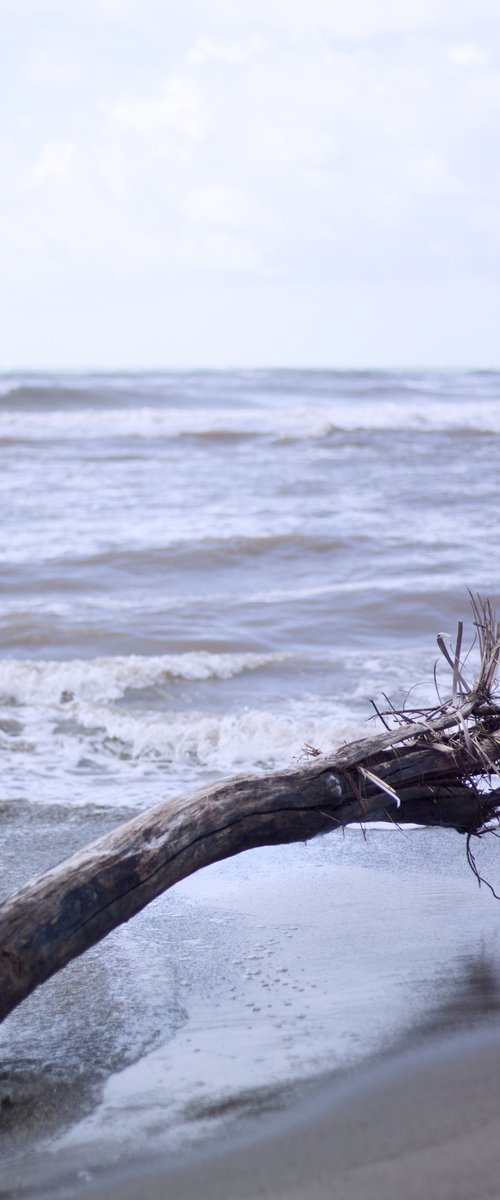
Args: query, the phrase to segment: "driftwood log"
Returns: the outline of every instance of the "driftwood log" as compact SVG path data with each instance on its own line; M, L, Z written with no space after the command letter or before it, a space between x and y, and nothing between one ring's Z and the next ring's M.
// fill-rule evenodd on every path
M121 826L23 888L0 907L0 1019L4 1018L34 989L178 881L205 866L254 847L305 840L359 822L388 821L452 828L466 835L470 863L475 866L469 839L493 828L499 819L500 788L491 786L500 769L500 707L493 688L500 655L500 631L488 602L472 601L481 651L480 675L472 686L466 684L461 656L462 628L451 652L441 634L437 641L449 664L453 680L451 696L432 710L381 713L386 732L346 746L329 758L310 748L309 759L291 770L233 779L161 804Z

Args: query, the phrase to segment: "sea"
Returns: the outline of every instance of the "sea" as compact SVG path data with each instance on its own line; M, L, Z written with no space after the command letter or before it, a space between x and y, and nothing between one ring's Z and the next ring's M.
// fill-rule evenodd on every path
M461 618L470 644L474 641L469 590L500 606L500 372L261 370L13 373L0 375L0 700L2 899L36 874L127 818L172 796L235 774L267 772L303 761L311 747L325 753L380 728L375 708L429 705L450 687L446 664L435 643L438 632L453 640ZM359 829L302 846L256 851L192 877L43 987L6 1021L0 1034L0 1119L6 1161L21 1172L36 1147L72 1146L81 1173L89 1170L83 1148L107 1126L107 1152L118 1154L119 1130L136 1146L176 1144L244 1106L236 1097L282 1089L321 1070L343 1068L381 1047L389 1025L400 1034L449 980L463 976L467 948L478 932L493 947L495 908L467 872L460 835L379 830L364 839ZM416 948L404 965L392 922L377 922L378 957L369 936L376 874L382 905L405 872L413 884L406 915ZM351 897L348 934L334 950L327 910L333 893L345 927L338 879ZM363 1027L382 973L387 1017ZM417 892L431 922L424 939L417 932L413 902ZM450 933L457 888L471 921ZM496 951L486 967L492 1011L497 975ZM200 1041L195 1067L186 1067L192 1039ZM330 1018L333 992L338 1006L335 1031ZM339 952L345 956L346 973L339 985Z

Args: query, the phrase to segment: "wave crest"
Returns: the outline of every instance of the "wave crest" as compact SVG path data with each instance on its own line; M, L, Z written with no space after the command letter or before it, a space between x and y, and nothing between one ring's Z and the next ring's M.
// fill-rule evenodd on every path
M183 408L175 406L121 407L119 423L112 407L92 406L86 397L84 406L75 401L69 406L47 406L38 412L35 404L27 424L26 405L14 404L0 405L0 437L1 441L44 442L53 440L126 439L136 440L193 438L205 441L215 440L268 438L278 442L315 440L348 435L357 439L366 433L463 434L500 434L500 409L497 400L423 398L419 401L402 396L399 401L386 398L368 402L355 399L334 399L321 405L304 403L293 406L276 405L265 410L258 408Z
M111 702L119 700L127 693L164 684L169 680L189 680L228 679L247 671L252 671L286 661L291 656L287 653L262 654L248 653L216 653L203 650L158 656L127 656L63 661L35 660L0 660L0 696L19 705L30 704L41 706L66 704L76 698L96 702Z

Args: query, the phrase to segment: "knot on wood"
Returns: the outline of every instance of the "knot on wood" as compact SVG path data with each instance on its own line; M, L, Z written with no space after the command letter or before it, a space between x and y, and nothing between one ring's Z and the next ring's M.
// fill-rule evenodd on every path
M341 781L338 775L337 775L332 771L327 771L321 776L326 786L328 791L332 793L337 799L341 799L343 794Z

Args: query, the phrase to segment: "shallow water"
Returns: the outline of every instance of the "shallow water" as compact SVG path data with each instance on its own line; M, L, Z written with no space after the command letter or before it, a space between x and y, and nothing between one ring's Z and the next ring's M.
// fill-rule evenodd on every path
M213 1138L229 1145L240 1126L280 1112L306 1093L313 1080L337 1078L380 1056L451 1031L466 1032L500 1017L500 945L496 902L486 890L479 892L465 862L464 839L448 832L415 830L405 834L380 830L351 830L300 846L262 849L211 867L179 885L39 990L7 1020L0 1035L4 1089L8 1089L13 1105L3 1110L3 1185L11 1195L20 1187L36 1195L68 1194L106 1169L163 1154L174 1156ZM35 825L46 857L53 812L39 806ZM495 847L484 844L481 863L490 875L495 871Z
M409 704L434 697L435 634L468 614L467 584L498 601L500 376L495 373L260 372L0 377L0 594L0 748L2 752L2 895L131 814L181 790L236 772L290 765L309 743L326 751L370 728L370 700L386 692L399 704L414 683ZM279 1100L286 1089L319 1072L344 1070L422 1025L476 1021L496 1011L498 963L494 901L468 875L459 835L379 833L363 841L359 833L240 857L179 886L40 990L5 1023L0 1035L0 1090L12 1106L1 1109L3 1155L15 1158L12 1179L36 1145L73 1146L76 1160L85 1162L85 1145L105 1130L102 1154L123 1154L122 1134L129 1149L201 1136L224 1112ZM495 877L495 849L485 847L486 866Z

